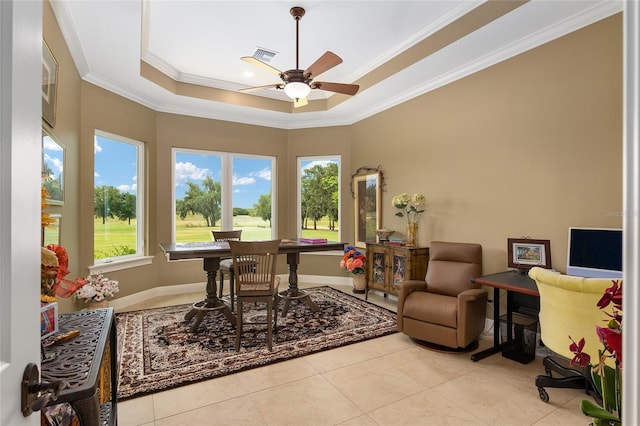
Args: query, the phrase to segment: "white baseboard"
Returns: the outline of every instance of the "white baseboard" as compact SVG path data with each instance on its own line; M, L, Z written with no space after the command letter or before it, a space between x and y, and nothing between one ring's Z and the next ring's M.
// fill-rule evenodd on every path
M116 310L123 309L129 306L141 303L151 298L174 295L192 293L206 293L206 282L193 283L157 287L119 298L109 301L109 306ZM353 279L345 277L328 276L306 275L298 275L298 281L304 283L311 283L323 285L351 285ZM281 282L281 286L288 282L289 277L288 273L279 275Z

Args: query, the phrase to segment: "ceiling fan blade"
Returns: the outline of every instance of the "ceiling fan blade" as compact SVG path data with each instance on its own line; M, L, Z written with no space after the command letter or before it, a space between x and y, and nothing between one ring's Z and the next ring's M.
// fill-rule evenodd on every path
M280 75L281 73L282 72L266 63L259 60L252 56L244 56L246 57L241 57L242 60L251 64L256 65L262 68L267 71L268 71L277 75Z
M300 107L304 106L308 104L308 102L307 98L301 98L303 99L294 100L294 108Z
M273 88L282 88L282 84L273 84L269 85L253 87L252 87L240 89L239 92L248 93L256 91L268 89Z
M317 89L325 90L334 92L349 95L355 95L359 89L359 85L327 82L312 82L312 88Z
M314 78L326 71L338 65L344 61L341 58L331 51L327 51L310 66L304 71L303 75L308 78Z

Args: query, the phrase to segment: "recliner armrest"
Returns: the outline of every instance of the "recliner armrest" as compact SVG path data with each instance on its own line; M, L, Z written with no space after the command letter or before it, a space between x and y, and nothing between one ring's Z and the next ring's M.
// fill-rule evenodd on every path
M483 289L469 289L459 294L457 299L458 307L458 337L460 346L464 346L469 342L473 341L481 334L484 329L486 313L486 305L488 297L488 292Z
M398 283L397 287L398 291L397 316L397 326L399 331L402 331L403 323L402 314L403 312L405 299L414 291L427 291L427 283L422 280L408 280Z
M471 301L476 300L480 298L487 298L489 293L484 289L470 289L465 291L464 291L458 295L458 299L459 303Z

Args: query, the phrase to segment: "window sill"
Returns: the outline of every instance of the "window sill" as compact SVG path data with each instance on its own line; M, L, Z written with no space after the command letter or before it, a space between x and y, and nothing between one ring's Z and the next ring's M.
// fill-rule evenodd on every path
M100 263L95 264L89 267L89 273L91 274L99 272L106 273L126 269L147 265L151 264L154 258L153 256L144 256L131 259L111 261Z

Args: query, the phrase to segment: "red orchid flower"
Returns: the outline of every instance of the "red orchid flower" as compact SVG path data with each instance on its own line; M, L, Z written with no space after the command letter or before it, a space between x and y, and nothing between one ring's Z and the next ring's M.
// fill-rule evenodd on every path
M572 353L574 353L574 357L570 361L570 366L573 366L576 362L580 366L584 366L589 365L590 361L590 355L584 352L583 351L585 344L585 339L581 338L577 344L569 335L569 339L573 342L572 343L569 348Z
M596 326L596 332L601 342L605 347L605 349L613 355L617 362L619 367L622 368L622 335L618 329L607 328Z
M604 309L612 302L617 309L622 309L622 286L619 280L612 280L612 286L604 291L605 292L597 304L600 309Z

